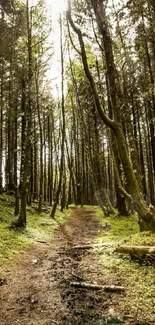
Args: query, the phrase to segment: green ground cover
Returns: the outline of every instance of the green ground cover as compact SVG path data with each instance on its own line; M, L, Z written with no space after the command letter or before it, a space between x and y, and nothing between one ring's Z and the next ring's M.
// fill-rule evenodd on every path
M130 255L117 253L115 251L115 244L114 247L110 247L102 248L97 250L98 257L110 278L117 278L120 285L123 285L126 289L126 293L124 299L118 299L119 309L122 310L122 314L132 315L137 319L145 322L149 321L153 322L155 319L155 265L149 264L144 255L140 261L138 256L131 257ZM127 245L155 245L155 234L151 234L151 232L139 232L138 223L138 219L136 215L128 216L130 217L116 216L104 217L99 208L96 214L101 217L102 223L108 225L107 230L102 233L97 240L99 242L120 242Z
M47 206L45 207L46 211L40 214L38 214L36 210L37 208L37 204L32 204L32 207L27 207L27 226L25 230L21 229L15 229L12 225L16 219L14 215L14 198L4 194L0 196L0 267L8 260L11 262L18 253L25 248L29 247L30 245L34 244L39 240L47 240L52 233L57 229L59 225L66 221L71 214L71 211L64 210L66 211L64 213L60 212L59 207L56 212L55 220L50 218L50 213L51 207Z
M106 275L110 278L113 284L113 279L117 279L119 285L125 286L125 295L121 297L116 298L119 311L122 311L122 315L130 315L139 320L145 322L154 321L155 317L155 269L153 265L145 263L145 258L142 264L139 260L133 259L129 255L115 253L115 244L114 246L95 249L95 253L98 257L104 268ZM15 258L21 251L40 240L46 241L57 228L68 219L71 214L70 210L63 213L58 209L54 220L50 218L50 212L51 208L48 206L45 207L46 211L40 214L36 212L37 204L33 204L32 207L27 207L27 226L26 230L17 230L11 227L10 226L15 219L14 212L14 198L3 194L0 198L0 269L7 261L10 263L15 260ZM155 234L151 234L150 232L139 232L137 215L133 215L129 217L115 216L104 217L102 212L99 208L86 206L85 210L93 210L96 215L100 217L102 223L107 226L103 230L103 232L94 241L98 243L107 242L121 242L122 244L133 245L155 245Z

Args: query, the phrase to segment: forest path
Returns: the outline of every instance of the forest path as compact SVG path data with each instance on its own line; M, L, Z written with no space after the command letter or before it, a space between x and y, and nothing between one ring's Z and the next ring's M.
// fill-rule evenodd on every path
M79 251L72 248L75 244L82 244L92 242L99 232L103 231L103 227L98 217L96 217L94 211L79 208L73 211L73 216L67 221L65 225L59 227L54 236L46 243L40 243L24 251L17 262L15 266L6 271L6 284L0 287L0 325L51 325L56 324L60 325L113 324L122 324L117 318L108 318L109 313L117 303L117 294L108 293L70 287L70 281L79 281L81 278L86 281L110 285L114 279L108 279L95 254L85 250ZM118 298L121 299L120 293Z

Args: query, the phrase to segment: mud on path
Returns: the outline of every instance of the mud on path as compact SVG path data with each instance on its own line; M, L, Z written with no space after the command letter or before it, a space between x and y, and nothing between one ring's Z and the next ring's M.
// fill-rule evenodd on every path
M88 251L78 251L73 248L74 245L92 242L99 232L103 231L102 226L99 220L94 214L94 212L83 209L78 209L73 211L73 215L67 223L59 228L48 243L39 243L23 252L15 266L9 270L6 270L6 284L0 287L0 325L51 325L56 324L61 325L112 324L122 324L117 317L109 317L111 309L117 311L117 299L123 299L123 294L111 293L107 293L99 291L75 288L70 286L70 281L76 281L83 280L107 285L114 284L120 285L119 280L108 278L95 255Z

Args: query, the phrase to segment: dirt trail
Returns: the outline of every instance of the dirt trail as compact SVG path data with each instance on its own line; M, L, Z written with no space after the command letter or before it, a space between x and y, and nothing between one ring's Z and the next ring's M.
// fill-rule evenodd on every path
M122 324L117 317L109 317L111 310L117 312L117 294L99 292L70 287L70 282L82 280L91 281L95 281L101 284L112 284L115 279L108 279L97 259L96 256L88 251L79 251L72 249L72 245L81 244L93 241L100 231L103 231L102 226L98 218L94 215L93 211L87 211L84 209L76 209L72 217L65 225L60 227L50 241L46 243L41 243L24 251L14 267L6 271L6 284L0 287L0 325L50 325L57 324L61 325L112 324ZM119 299L123 299L123 295L119 295ZM116 278L115 284L120 284Z

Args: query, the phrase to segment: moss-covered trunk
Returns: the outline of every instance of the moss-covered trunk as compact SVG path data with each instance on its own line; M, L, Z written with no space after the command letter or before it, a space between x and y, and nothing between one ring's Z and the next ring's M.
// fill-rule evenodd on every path
M17 227L25 228L26 226L26 212L27 196L27 187L26 183L22 183L21 199L21 204L19 217L17 223Z
M70 1L68 0L68 5L67 18L70 24L74 31L78 36L81 51L81 55L84 69L85 73L90 84L96 108L101 118L105 125L111 129L114 133L116 138L119 155L121 160L125 177L127 182L129 193L130 193L135 210L138 214L139 218L139 223L140 231L149 230L155 233L155 207L151 210L146 204L140 191L138 183L135 175L133 169L132 164L130 160L122 125L121 124L121 119L119 110L120 108L120 102L117 98L117 88L114 80L117 77L115 73L115 69L110 37L106 29L106 23L104 20L104 24L99 12L94 1L92 3L97 19L97 23L99 23L99 27L102 35L103 24L104 26L104 35L106 39L104 39L104 45L108 46L105 53L108 70L108 77L110 86L111 96L111 104L113 108L114 112L114 120L109 118L105 113L101 104L94 79L89 67L84 43L82 33L80 29L75 25L72 19ZM99 3L102 4L102 2Z
M150 210L147 206L140 191L139 186L134 173L133 170L132 165L130 161L129 156L126 145L125 137L121 126L117 125L116 124L114 131L116 137L119 153L123 167L124 172L128 186L129 191L132 198L133 203L135 210L138 214L139 218L139 223L140 231L149 230L155 232L155 211L154 209Z

